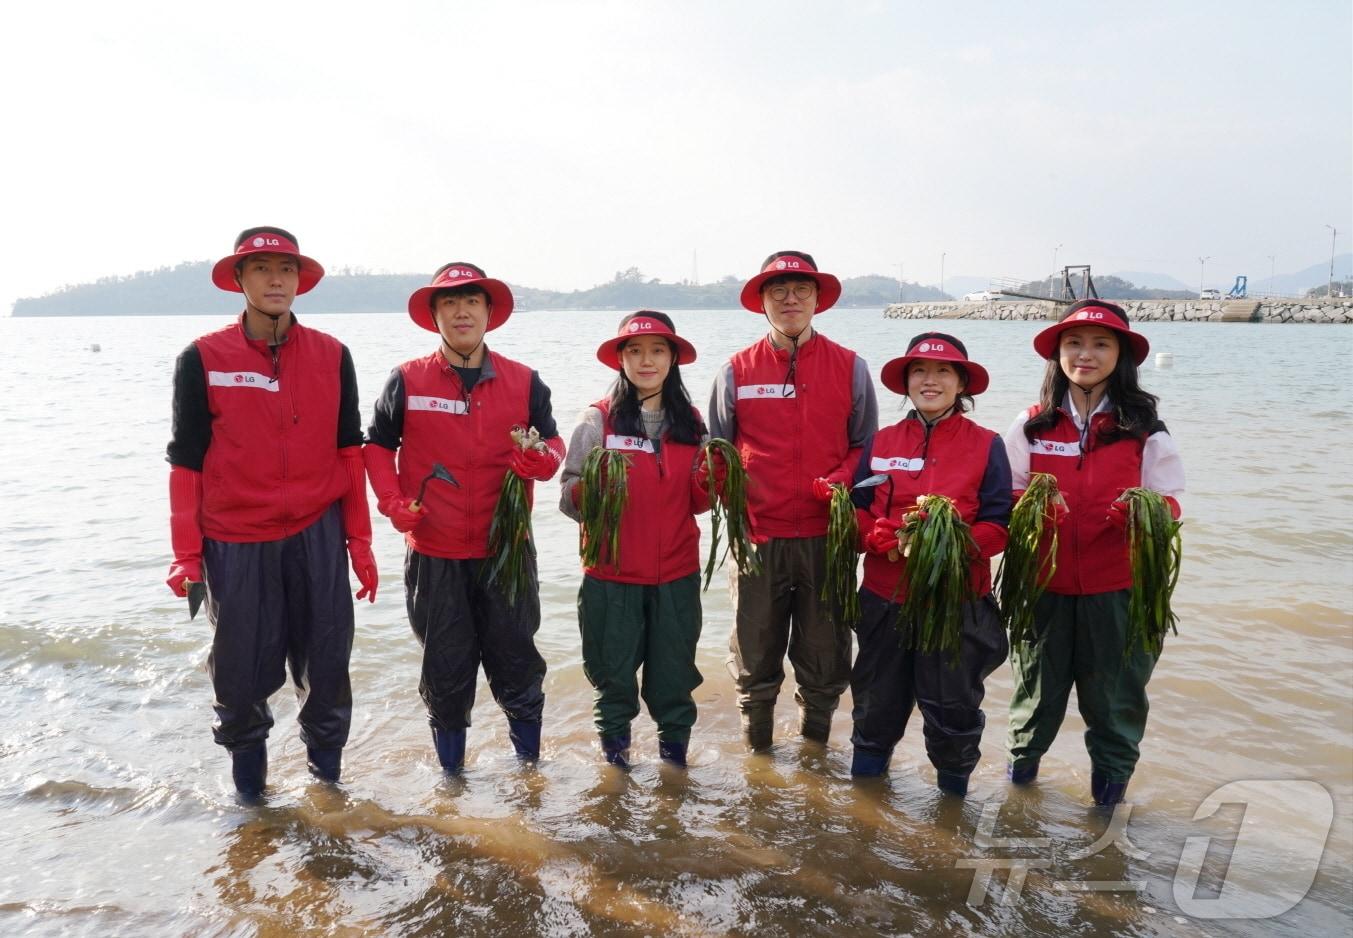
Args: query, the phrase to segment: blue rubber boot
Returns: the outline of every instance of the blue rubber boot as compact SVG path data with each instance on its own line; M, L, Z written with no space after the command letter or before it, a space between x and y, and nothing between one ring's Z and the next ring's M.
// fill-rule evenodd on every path
M1091 781L1091 791L1095 804L1099 806L1112 806L1121 803L1124 799L1128 782L1110 782L1098 772L1092 772Z
M937 786L942 792L961 798L967 796L969 775L943 770L937 770L937 776L936 780Z
M312 776L322 781L330 783L338 783L340 779L342 755L342 749L316 749L307 747L307 767Z
M433 725L432 734L438 760L446 774L455 776L460 774L463 768L466 745L466 729L447 730Z
M267 759L266 744L259 745L231 752L233 781L238 794L247 801L255 801L261 797L266 783L267 767Z
M658 745L660 760L683 768L687 766L687 758L688 743L665 741L660 739Z
M1036 779L1039 771L1039 760L1023 763L1007 762L1006 774L1009 781L1016 785L1028 785Z
M853 752L851 768L851 776L855 778L872 778L884 776L887 772L891 754L883 754L855 748Z
M537 761L539 757L540 743L542 724L538 722L530 722L508 719L509 738L519 759L523 761L532 762Z
M600 742L607 762L622 769L630 768L629 758L630 736L627 734L622 736L608 737L603 737Z

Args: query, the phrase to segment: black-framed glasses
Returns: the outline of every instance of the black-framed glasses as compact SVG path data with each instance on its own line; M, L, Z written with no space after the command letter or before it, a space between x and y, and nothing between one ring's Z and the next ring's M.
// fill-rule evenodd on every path
M767 289L767 293L771 299L780 302L784 301L789 295L791 291L797 299L806 300L812 297L817 289L814 283L801 282L794 284L778 284Z

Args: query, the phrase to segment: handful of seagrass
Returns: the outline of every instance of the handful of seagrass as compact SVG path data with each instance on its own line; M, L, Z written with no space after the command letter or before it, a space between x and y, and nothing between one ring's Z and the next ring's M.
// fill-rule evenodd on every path
M854 625L860 618L857 577L858 552L856 548L858 537L858 523L849 490L845 485L833 484L827 535L825 577L820 599L828 602L831 616L840 616L841 624Z
M529 589L531 583L530 568L536 552L532 541L531 512L524 480L510 469L505 474L500 493L494 508L488 536L490 557L486 569L487 581L498 584L509 603L513 603L519 593ZM522 449L534 449L542 451L548 449L534 426L527 430L517 426L511 429L510 434L515 444Z
M1030 641L1033 636L1034 608L1055 573L1058 538L1054 502L1060 497L1056 477L1048 473L1033 473L1025 491L1012 510L1009 526L1009 539L996 574L996 587L1001 611L1012 643Z
M1135 648L1157 655L1161 653L1167 628L1177 635L1177 617L1171 607L1171 600L1178 578L1182 556L1181 523L1173 518L1169 506L1162 495L1146 488L1128 488L1120 498L1129 505L1127 531L1132 584L1129 596L1128 625L1125 655Z
M747 502L748 477L737 450L729 441L716 437L708 440L702 447L698 458L703 461L711 483L715 476L715 456L719 457L726 469L722 492L710 499L711 538L709 554L705 566L704 589L708 589L715 569L722 566L730 552L739 572L745 575L755 575L761 572L760 558L752 541ZM721 528L726 529L728 541L724 554L720 557Z
M944 651L955 661L960 651L963 607L972 597L970 563L975 550L968 525L963 521L952 500L942 495L926 495L917 500L917 511L906 527L909 538L905 552L906 558L902 579L906 589L900 611L899 626L913 625L913 646L924 652Z
M578 484L580 488L579 508L581 517L581 540L580 553L584 567L595 568L603 562L618 565L621 518L627 502L627 478L630 461L628 456L620 451L594 447L585 458Z

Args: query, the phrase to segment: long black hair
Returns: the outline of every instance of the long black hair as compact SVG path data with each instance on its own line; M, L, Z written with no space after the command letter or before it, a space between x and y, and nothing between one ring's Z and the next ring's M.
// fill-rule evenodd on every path
M1115 418L1114 424L1098 431L1096 443L1107 444L1125 437L1144 439L1156 430L1159 422L1157 412L1158 397L1142 389L1139 383L1138 367L1133 356L1133 350L1118 330L1110 330L1118 344L1118 360L1106 383L1106 392L1112 404ZM1061 368L1059 352L1061 339L1059 335L1057 349L1048 361L1040 393L1040 412L1026 422L1024 429L1025 435L1032 442L1038 433L1055 425L1058 419L1058 412L1071 386L1071 381ZM1110 306L1102 301L1095 301L1097 305ZM1126 322L1126 314L1118 310Z
M706 431L703 423L696 414L680 373L677 361L679 352L674 342L665 339L671 351L671 366L660 391L662 407L669 427L668 434L674 442L693 445L698 444ZM608 395L612 426L622 435L645 436L641 415L641 403L638 390L621 369ZM675 333L673 321L665 313L646 310L627 315L620 323L621 327L639 315L659 320ZM617 352L623 348L628 338L616 339Z

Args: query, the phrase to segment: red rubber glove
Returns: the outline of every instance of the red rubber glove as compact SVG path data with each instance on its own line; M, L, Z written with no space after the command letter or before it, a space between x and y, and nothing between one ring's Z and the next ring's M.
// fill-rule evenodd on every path
M426 515L426 510L421 505L416 511L413 507L414 499L402 494L396 469L394 452L377 444L368 444L361 450L366 471L377 497L377 508L380 513L390 519L393 527L401 533L406 533L414 528Z
M1121 532L1125 532L1129 519L1129 504L1121 500L1115 500L1109 507L1106 515L1107 519L1115 529Z
M812 480L810 487L812 495L818 500L826 502L830 502L833 494L833 480L825 477L820 477Z
M714 496L722 495L728 472L728 467L721 452L714 451L709 460L702 458L698 460L694 474L693 482L700 492ZM710 462L713 462L713 488L710 484Z
M361 446L351 446L338 449L338 454L349 481L349 487L341 500L341 504L346 537L350 539L357 538L370 543L372 533L367 495L367 478Z
M354 537L348 539L347 546L352 568L361 586L356 595L357 599L369 598L370 602L375 603L379 577L369 540Z
M871 553L885 556L891 551L899 548L899 529L901 525L900 521L884 517L877 517L872 528L866 535L865 540L866 550Z
M563 444L558 436L545 441L547 449L543 450L514 448L509 465L512 472L524 480L544 482L553 477L563 460Z
M200 472L181 466L173 465L169 476L170 528L173 559L166 582L177 597L187 597L190 583L203 581L201 553L203 537L199 518L202 493L202 476Z
M1008 542L1008 528L998 523L986 521L978 521L973 524L971 528L972 545L974 549L974 558L982 560L988 560L1004 550Z
M746 512L749 530L748 538L751 543L756 546L760 546L769 542L771 536L759 532L754 512L750 504L746 505Z

